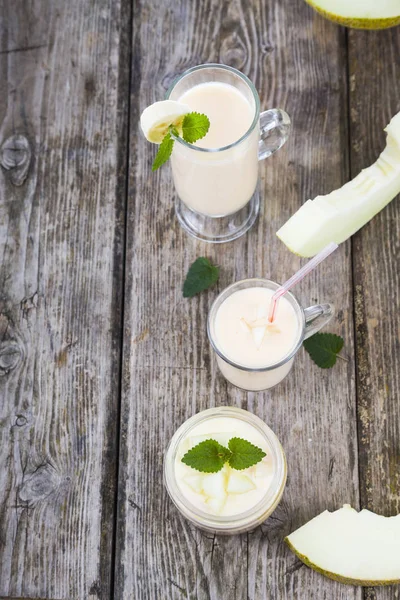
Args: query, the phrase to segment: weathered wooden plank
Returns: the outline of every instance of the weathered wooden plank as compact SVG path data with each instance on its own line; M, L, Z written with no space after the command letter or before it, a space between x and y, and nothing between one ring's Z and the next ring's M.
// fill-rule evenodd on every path
M206 339L206 314L214 297L230 282L249 276L265 275L283 281L301 262L280 244L273 233L306 198L341 185L347 177L346 62L343 31L310 12L305 4L289 0L279 3L227 1L135 2L131 141L130 196L128 215L121 447L115 595L120 599L151 600L162 599L237 600L326 598L359 599L362 591L341 586L299 566L282 542L284 534L326 508L336 508L344 502L358 503L353 346L350 244L346 245L297 290L303 301L331 300L339 309L331 330L343 334L350 363L341 362L330 372L320 372L301 351L294 372L282 386L265 394L247 394L227 385L218 373ZM189 66L212 61L229 63L250 75L260 92L263 108L278 104L292 113L295 133L286 149L261 167L264 204L262 219L246 237L225 246L211 247L188 238L180 229L173 213L173 188L168 166L151 174L151 149L138 133L137 123L141 109L162 97L175 76ZM248 408L266 420L279 435L288 453L289 481L281 507L265 525L253 533L232 538L212 537L197 530L181 518L168 499L162 483L162 454L175 429L193 413L211 406L232 404ZM216 288L189 301L182 298L181 285L189 264L199 255L207 255L221 266L221 280Z
M123 234L126 108L126 68L129 3L123 0L24 2L1 2L0 59L0 461L0 595L78 599L110 597L116 461L122 278L122 252Z
M331 301L336 305L337 315L329 330L342 335L350 362L338 364L331 371L323 372L314 365L304 351L299 354L293 373L281 386L267 394L249 395L248 407L271 425L281 439L287 454L289 474L287 488L281 504L266 524L249 536L249 596L250 600L293 598L340 598L344 600L361 597L361 591L328 581L301 565L281 543L285 535L326 508L334 509L346 502L358 505L357 461L353 348L352 297L350 246L345 244L296 290L305 307L317 301ZM301 265L301 261L292 255L276 240L274 232L306 199L338 187L347 177L347 129L346 120L345 43L343 31L309 11L305 4L289 2L275 4L274 11L261 12L256 22L264 24L261 30L267 31L273 52L264 62L257 88L268 92L268 82L274 82L273 95L264 98L264 105L284 106L292 117L293 127L292 137L283 153L275 156L265 168L264 195L267 199L263 221L259 222L255 265L251 258L241 275L263 273L282 282ZM263 37L252 46L262 47ZM262 251L265 239L268 245L268 252Z
M397 198L357 234L353 238L353 263L355 290L355 305L360 474L361 506L388 516L400 513L400 410L399 406L400 370L398 359L399 347L400 279L400 206ZM383 129L394 114L400 110L400 28L379 32L349 32L349 62L351 86L351 170L353 177L363 168L375 161L385 144ZM398 597L398 586L384 589L366 590L365 597L371 600L393 600Z

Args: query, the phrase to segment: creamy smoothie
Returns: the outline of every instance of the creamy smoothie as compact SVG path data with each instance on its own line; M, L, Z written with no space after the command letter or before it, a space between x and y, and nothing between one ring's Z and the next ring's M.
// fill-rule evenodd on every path
M192 429L189 435L182 440L175 459L175 475L182 494L197 508L213 515L230 516L245 512L253 507L261 500L268 490L273 478L274 470L273 457L264 437L252 425L234 418L220 417L204 423L201 423ZM227 446L230 438L239 437L247 440L259 447L267 454L261 462L247 469L239 471L232 469L227 463L218 473L201 473L184 464L181 459L186 452L200 442L212 438L222 445Z
M275 289L254 286L235 291L223 300L212 319L210 329L213 345L226 360L217 353L217 359L220 370L227 379L236 386L249 390L260 390L272 387L281 381L288 373L292 365L293 357L280 366L274 367L289 355L296 347L302 334L302 325L298 313L291 302L284 297L280 299L273 324L268 321L268 311ZM236 366L231 365L227 360L233 362Z
M236 533L253 528L268 517L277 505L282 495L286 479L286 460L281 446L275 435L264 422L254 415L246 411L231 407L221 407L200 412L184 423L174 435L167 451L165 461L165 482L169 493L176 505L186 517L202 528L223 533ZM233 469L226 463L221 470L216 473L201 472L185 464L181 460L189 450L206 440L212 439L226 447L231 439L236 437L244 439L262 450L266 455L260 462L246 469L241 470Z
M187 91L179 98L179 102L188 105L194 111L208 115L210 122L210 129L206 136L196 142L196 146L209 149L218 149L232 144L241 138L251 126L254 114L253 108L241 92L230 84L215 82L209 82L197 85Z
M210 121L210 129L206 136L195 143L195 147L210 151L196 151L182 143L176 143L171 158L172 172L177 193L186 206L201 214L214 217L226 216L239 210L248 203L255 191L258 177L258 158L259 124L257 124L245 139L237 143L251 128L256 112L254 97L247 96L231 84L215 81L196 84L175 99L189 106L191 110L206 114ZM226 150L216 150L235 144Z

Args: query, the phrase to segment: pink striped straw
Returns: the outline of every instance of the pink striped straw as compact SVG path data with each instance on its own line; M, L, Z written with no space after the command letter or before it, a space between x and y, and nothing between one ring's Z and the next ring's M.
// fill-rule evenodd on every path
M281 286L276 291L272 297L269 309L268 319L271 323L274 321L278 304L280 298L296 284L300 281L320 263L339 247L335 242L330 242L326 247L307 263L298 271Z

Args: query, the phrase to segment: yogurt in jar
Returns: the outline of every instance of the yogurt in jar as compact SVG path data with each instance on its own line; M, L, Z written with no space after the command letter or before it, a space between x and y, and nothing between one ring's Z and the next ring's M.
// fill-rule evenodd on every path
M271 483L274 471L273 457L264 437L250 424L231 417L217 417L211 421L200 423L191 430L189 435L184 438L179 446L175 461L175 475L179 488L188 501L201 510L214 515L229 516L238 514L252 508L263 498ZM233 469L226 463L222 469L216 473L202 473L188 466L182 462L182 458L187 451L199 443L211 438L227 448L230 439L236 437L245 439L263 450L266 454L262 461L251 467L240 471Z
M286 479L286 462L282 447L274 434L264 422L254 415L246 411L231 407L221 407L203 411L185 422L174 435L167 451L165 461L165 483L171 498L184 515L201 528L221 533L235 533L251 529L267 518L277 505L282 494ZM205 440L212 439L228 448L229 440L235 437L242 438L263 450L266 455L259 463L243 470L232 469L227 463L216 473L206 473L196 470L181 461L188 450Z

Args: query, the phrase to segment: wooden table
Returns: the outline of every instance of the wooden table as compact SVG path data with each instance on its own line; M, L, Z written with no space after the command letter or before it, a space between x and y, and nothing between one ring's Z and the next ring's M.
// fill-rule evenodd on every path
M289 377L278 388L266 393L246 393L232 387L219 375L206 338L206 314L216 294L231 282L250 276L268 276L281 282L304 262L287 251L274 232L308 198L331 191L374 161L386 142L383 128L400 108L400 28L379 32L347 31L319 17L300 0L71 0L0 0L0 518L0 596L65 599L168 600L393 600L399 598L399 588L366 589L344 586L326 579L302 565L282 542L284 536L326 508L333 510L348 502L389 516L400 512L399 301L399 203L394 201L299 286L297 292L304 304L331 300L338 310L328 330L344 336L346 358L329 371L321 371L302 350ZM169 167L152 174L153 148L137 133L140 111L162 97L175 76L189 67L205 62L223 62L239 68L255 82L264 108L278 106L288 110L293 122L293 134L284 149L261 166L263 206L260 220L248 235L228 245L207 246L185 235L174 216L173 191ZM213 537L194 528L180 516L168 498L162 482L163 451L176 428L194 412L217 405L236 405L256 413L275 430L287 453L289 476L284 498L272 517L254 532L234 537ZM202 254L222 266L219 285L191 300L182 299L181 286L189 265Z

